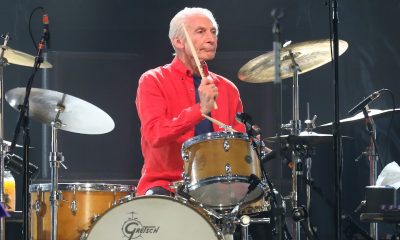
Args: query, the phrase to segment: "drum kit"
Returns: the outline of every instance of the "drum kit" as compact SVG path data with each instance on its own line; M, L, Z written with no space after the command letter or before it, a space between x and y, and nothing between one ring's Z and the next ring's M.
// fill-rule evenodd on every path
M233 234L237 226L241 227L243 240L249 239L248 226L255 223L270 223L270 218L257 218L259 213L281 207L285 210L285 203L279 197L263 167L263 161L269 153L262 150L265 146L263 141L284 142L292 147L291 159L293 164L291 204L293 209L293 218L297 218L293 231L296 239L300 239L300 221L304 219L308 209L301 208L299 182L303 172L303 160L307 159L307 177L310 178L311 160L310 154L304 155L303 149L331 140L333 135L313 132L315 119L306 121L307 128L303 131L299 115L299 102L298 75L310 71L331 61L331 40L319 40L294 44L283 47L280 56L280 64L281 79L293 77L293 119L287 124L283 124L282 128L290 131L290 135L283 135L257 140L256 136L238 132L215 119L209 119L224 128L224 132L216 132L199 135L184 142L181 151L183 162L183 180L170 184L175 196L145 196L135 197L135 186L101 183L58 183L58 168L64 165L64 156L58 150L57 135L60 130L83 134L103 134L113 130L114 123L111 117L99 108L83 100L63 93L45 89L32 88L29 97L29 117L51 127L52 133L50 158L51 182L43 184L33 184L29 186L30 199L29 216L30 224L29 239L38 240L67 240L135 239L139 238L152 239L233 240ZM272 82L274 78L274 60L273 52L268 52L248 62L238 72L239 79L245 82L254 83ZM35 57L15 50L7 46L7 36L1 48L0 80L3 87L3 68L9 64L33 66L35 62ZM25 99L26 88L15 88L5 93L5 99L14 109L19 110ZM1 178L4 171L4 157L9 153L3 137L3 119L1 119L0 136L2 149ZM282 239L292 239L286 227L280 225L276 231L281 232ZM348 44L344 41L339 41L340 55L346 51ZM40 64L40 68L52 68L51 64L45 61ZM342 121L352 121L360 119L356 117ZM385 112L374 112L375 116ZM0 191L3 204L3 191Z

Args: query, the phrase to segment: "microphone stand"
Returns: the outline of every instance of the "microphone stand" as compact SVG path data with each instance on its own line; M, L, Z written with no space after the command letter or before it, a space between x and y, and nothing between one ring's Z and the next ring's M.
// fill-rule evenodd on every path
M269 178L269 177L264 167L262 159L263 159L263 154L261 153L264 153L263 146L263 141L260 140L259 145L260 145L259 149L256 153L260 162L261 169L263 177L265 180L270 191L270 195L272 198L271 209L272 209L277 231L278 236L277 237L278 240L290 240L293 238L292 237L287 226L285 219L285 208L282 203L283 200L279 201L278 200L276 196L272 182ZM262 135L260 133L260 139L262 139Z
M335 208L335 221L334 223L336 231L335 232L335 239L340 240L342 239L342 220L341 216L342 202L342 148L341 142L340 123L339 90L339 49L338 26L338 0L333 0L330 2L332 9L332 23L333 43L334 83L334 109L333 136L333 145L335 164L335 191L336 195Z
M376 182L378 175L378 166L379 156L378 147L376 141L376 125L372 117L369 116L367 110L368 106L364 107L362 111L365 118L366 128L370 137L370 145L368 148L368 158L370 167L369 182L371 186L376 184ZM378 240L378 223L374 222L375 223L370 223L370 233L371 237L375 240Z
M23 185L22 190L24 194L23 201L23 239L29 240L29 228L30 224L29 217L29 204L30 206L29 185L30 181L29 176L29 166L30 156L29 152L30 146L29 118L29 98L33 83L34 78L40 65L43 61L42 56L42 52L44 45L45 40L44 35L39 44L37 55L36 55L32 73L28 81L26 88L26 92L23 104L20 107L19 117L14 132L12 143L10 148L10 152L13 152L20 132L21 127L23 127L24 151L23 158L24 158L23 181Z

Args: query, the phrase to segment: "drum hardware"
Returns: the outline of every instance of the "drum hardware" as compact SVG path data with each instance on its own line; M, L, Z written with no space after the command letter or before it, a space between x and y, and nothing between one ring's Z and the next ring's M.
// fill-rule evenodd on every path
M77 133L90 134L101 134L111 131L114 127L114 121L105 112L91 104L78 98L73 97L63 93L42 89L32 88L29 95L25 95L25 89L21 88L16 88L6 92L6 99L12 107L18 110L22 104L28 102L29 97L29 116L34 119L42 123L50 125L52 130L51 143L51 150L49 158L51 173L51 181L52 185L50 197L51 215L51 240L57 240L57 224L58 202L61 198L58 189L58 169L61 165L66 169L64 163L64 157L61 152L58 152L58 130L63 130ZM96 121L91 120L96 118Z
M378 177L378 163L380 163L383 168L383 163L378 161L380 161L378 147L376 140L376 136L377 132L376 129L376 125L373 118L369 116L368 109L369 111L368 103L374 99L367 98L360 103L348 112L353 115L357 109L361 108L364 116L365 120L366 129L369 135L370 139L368 150L368 158L370 169L369 180L369 184L372 186L376 185L376 181ZM372 222L370 225L370 234L373 239L377 240L379 235L378 234L378 223ZM387 89L383 89L377 92L388 91ZM375 98L379 96L378 94Z
M0 202L4 204L4 193L3 189L4 175L4 163L5 157L7 152L12 152L16 145L15 141L14 139L9 149L6 145L6 141L4 139L4 73L4 68L9 65L13 64L25 66L34 67L33 76L39 66L36 63L36 58L32 56L19 51L13 49L7 46L10 37L8 33L1 36L4 40L3 44L0 47L0 98L1 102L0 107L0 167ZM5 223L4 218L0 218L0 238L5 240ZM43 62L42 68L49 68L53 66L47 62ZM24 182L28 182L26 174L24 175ZM27 210L27 205L26 203L23 210ZM24 220L28 219L27 218L26 214L24 214ZM24 188L27 189L27 184L25 184ZM23 230L26 234L27 228ZM26 213L25 211L22 212Z
M240 80L253 83L270 82L274 80L278 80L293 77L293 82L292 95L293 99L292 106L292 112L293 118L289 123L281 125L281 129L290 130L291 137L287 137L301 140L298 137L301 133L302 126L299 117L299 90L298 75L310 71L331 61L331 42L328 38L324 40L312 41L301 43L288 45L277 51L269 52L249 61L239 70L238 75ZM302 175L302 161L297 151L292 151L292 160L293 164L292 175L292 205L295 209L301 207L301 204L298 202L299 196L300 179ZM300 223L296 222L293 227L294 239L300 240ZM347 50L348 46L347 42L341 40L339 43L339 56ZM305 132L310 135L313 125L315 125L315 117L314 120L310 120L306 122L307 127ZM279 60L280 64L277 63Z

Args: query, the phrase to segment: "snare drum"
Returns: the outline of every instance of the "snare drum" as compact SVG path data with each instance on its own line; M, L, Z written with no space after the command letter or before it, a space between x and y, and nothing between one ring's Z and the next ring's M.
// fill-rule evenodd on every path
M214 132L197 136L186 141L182 146L181 154L184 161L184 181L188 186L190 195L203 204L212 208L223 209L231 208L246 196L249 185L249 176L253 174L259 177L261 176L260 164L255 151L252 148L248 137L246 134L235 132ZM244 201L247 202L257 199L263 194L262 188L258 187L250 193Z
M98 183L59 183L58 188L62 199L58 201L58 224L57 239L62 240L79 240L81 235L90 228L91 225L99 216L118 203L120 199L128 195L134 194L134 186ZM49 200L51 188L51 184L34 184L29 186L29 190L31 197L31 212L30 216L31 222L31 239L36 240L46 240L50 239L51 223L50 215L51 211L50 200Z
M210 221L202 211L174 198L165 196L154 195L152 196L145 196L137 197L128 202L124 203L113 208L108 211L100 218L96 222L90 230L85 239L88 240L119 240L134 239L157 240L222 240L223 238L220 232Z

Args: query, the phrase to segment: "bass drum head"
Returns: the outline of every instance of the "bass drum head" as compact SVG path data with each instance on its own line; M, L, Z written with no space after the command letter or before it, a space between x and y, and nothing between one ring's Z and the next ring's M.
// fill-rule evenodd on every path
M112 208L99 219L88 233L87 240L123 240L132 239L155 240L214 240L223 239L221 235L207 218L194 208L172 198L164 196L142 196Z

